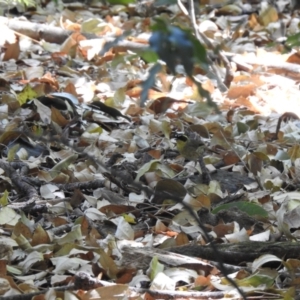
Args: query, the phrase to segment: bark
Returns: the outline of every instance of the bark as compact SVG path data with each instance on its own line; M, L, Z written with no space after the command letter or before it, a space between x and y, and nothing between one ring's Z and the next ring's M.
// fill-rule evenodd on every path
M65 30L58 27L47 25L18 20L16 19L12 19L4 17L0 17L0 24L5 24L11 29L19 33L27 36L33 39L38 40L44 40L51 43L56 43L60 44L64 42L68 37L68 36L72 34L72 31Z
M224 263L232 265L238 265L247 262L252 262L259 257L265 254L272 254L284 260L291 258L298 259L300 256L300 243L288 242L260 242L251 241L247 242L244 242L232 244L220 244L216 245L218 252L217 254L210 245L203 246L199 245L188 245L177 247L173 247L162 250L154 248L135 248L125 247L122 251L122 266L140 269L146 269L149 265L151 259L155 256L163 263L170 265L174 265L173 259L177 260L177 265L197 265L194 261L189 261L187 257L195 257L218 262L220 259ZM200 266L204 271L208 271L211 266L208 264ZM183 256L174 257L173 253L179 254Z
M134 248L130 247L123 247L122 250L122 259L120 265L126 268L143 269L145 272L149 267L150 263L154 256L156 256L160 262L173 267L178 267L178 266L205 272L207 274L212 271L213 266L208 263L204 262L200 260L189 257L187 255L170 253L171 252L158 249L145 247L143 248L138 247Z
M195 245L187 245L178 247L174 247L167 249L168 251L188 256L196 257L200 257L200 258L214 261L218 261L216 255L220 256L221 260L225 263L232 264L239 264L245 262L253 262L257 258L265 254L272 254L278 257L283 259L287 259L291 258L298 259L300 256L299 248L300 250L300 242L262 242L250 241L248 242L244 242L233 244L222 244L216 245L218 250L218 255L213 250L209 245L205 246Z

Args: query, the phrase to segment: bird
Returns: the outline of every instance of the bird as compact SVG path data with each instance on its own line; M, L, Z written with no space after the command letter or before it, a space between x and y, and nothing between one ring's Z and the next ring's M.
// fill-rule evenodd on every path
M195 132L191 132L186 135L184 134L175 134L176 142L177 149L182 156L187 159L191 161L197 162L198 160L202 173L202 180L204 184L209 184L211 180L211 177L206 167L203 159L203 155L206 148L206 146L199 135Z
M179 151L180 155L187 159L191 161L196 161L200 158L199 157L203 155L205 149L205 145L199 136L195 136L189 137L186 135L180 134L176 136L175 135L176 140L177 150Z

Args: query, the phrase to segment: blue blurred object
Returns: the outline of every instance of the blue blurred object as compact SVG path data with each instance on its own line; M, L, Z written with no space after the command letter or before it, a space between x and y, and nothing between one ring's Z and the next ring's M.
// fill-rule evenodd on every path
M187 74L191 75L193 71L194 59L194 47L187 33L178 27L172 26L168 26L165 28L162 27L163 30L154 31L149 40L150 48L157 53L160 59L165 62L172 73L176 73L175 69L177 64L182 64Z

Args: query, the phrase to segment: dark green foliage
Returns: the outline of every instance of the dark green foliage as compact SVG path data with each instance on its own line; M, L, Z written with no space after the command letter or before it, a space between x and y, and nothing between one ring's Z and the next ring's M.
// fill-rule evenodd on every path
M135 2L135 0L106 0L107 2L113 5L127 5Z
M300 33L297 33L288 37L285 44L289 47L291 48L300 46Z
M241 202L237 202L225 204L219 206L212 211L213 214L215 214L221 210L229 210L235 207L242 211L246 213L250 216L256 216L265 218L269 215L268 214L265 209L258 205L253 203L251 203L244 201L239 201Z

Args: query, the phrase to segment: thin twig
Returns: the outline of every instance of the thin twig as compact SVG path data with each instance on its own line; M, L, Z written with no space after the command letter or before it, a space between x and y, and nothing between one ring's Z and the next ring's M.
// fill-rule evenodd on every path
M228 89L233 78L231 67L229 61L225 57L220 51L218 51L218 55L223 62L226 70L226 76L225 74L224 84L219 74L219 73L213 62L209 56L207 57L208 61L209 64L212 69L214 76L217 80L218 86L221 92L226 92ZM190 16L191 22L196 38L203 44L207 45L209 48L214 49L214 47L206 36L200 31L199 31L197 27L195 11L194 6L194 0L189 0L190 12ZM183 5L180 6L181 11L183 6ZM178 3L181 0L177 0Z

